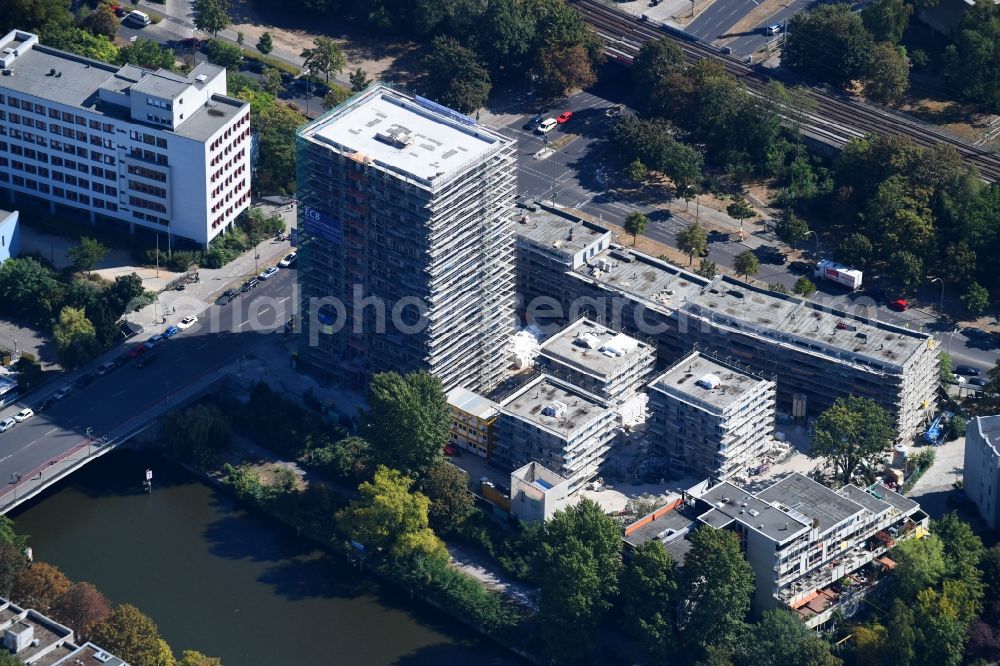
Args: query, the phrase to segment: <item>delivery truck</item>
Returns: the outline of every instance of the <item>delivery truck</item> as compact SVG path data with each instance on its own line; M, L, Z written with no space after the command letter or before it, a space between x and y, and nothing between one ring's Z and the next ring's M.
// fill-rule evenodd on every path
M856 270L830 260L821 260L816 265L814 273L814 277L824 279L839 284L852 290L855 290L861 287L863 276L862 271Z

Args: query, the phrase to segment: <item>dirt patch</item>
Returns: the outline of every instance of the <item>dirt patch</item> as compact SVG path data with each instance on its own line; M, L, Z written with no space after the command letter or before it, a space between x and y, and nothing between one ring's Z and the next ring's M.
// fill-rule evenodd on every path
M979 142L991 128L996 116L979 112L972 106L958 102L930 96L919 96L915 94L907 97L899 106L899 110L921 121L935 125L953 135L971 143Z
M312 47L316 36L330 36L343 47L347 62L344 74L360 67L370 78L401 82L408 82L420 75L422 50L418 44L405 41L393 41L384 35L368 33L342 19L308 19L297 11L277 12L270 9L263 11L247 0L241 0L232 4L233 30L243 32L246 46L254 46L262 33L268 31L272 35L275 53L300 61L302 51Z

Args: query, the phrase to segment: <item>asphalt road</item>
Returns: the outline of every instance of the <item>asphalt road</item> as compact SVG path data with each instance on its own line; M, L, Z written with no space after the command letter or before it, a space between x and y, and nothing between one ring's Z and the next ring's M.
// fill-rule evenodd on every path
M171 394L228 364L232 364L249 350L267 341L272 335L282 335L283 326L293 308L291 297L295 269L283 269L276 276L261 284L252 292L222 307L213 305L199 315L200 321L190 329L181 332L146 354L156 354L157 359L144 368L136 368L132 360L102 376L96 377L90 385L73 390L65 399L55 402L46 410L0 434L0 480L9 481L15 473L26 475L87 440L87 427L91 428L94 438L118 436L116 429L145 411L169 401ZM3 410L3 416L9 416L25 405L36 409L49 395L31 395L27 401ZM127 342L120 347L123 353L134 345Z
M738 33L732 32L732 28L759 4L754 0L716 0L684 28L685 32L707 43L733 38L724 44L731 49L733 55L744 56L763 48L770 41L775 48L780 44L781 36L767 35L765 29L772 25L783 25L786 20L797 13L806 10L816 0L792 0L762 21L745 31Z

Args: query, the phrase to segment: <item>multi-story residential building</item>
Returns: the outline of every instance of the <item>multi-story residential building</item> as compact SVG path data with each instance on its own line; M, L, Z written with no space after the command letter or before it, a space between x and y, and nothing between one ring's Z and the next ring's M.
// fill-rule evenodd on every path
M992 529L1000 529L1000 416L976 417L967 423L964 458L963 487L967 497L976 505L981 516Z
M491 451L493 426L498 412L498 405L484 396L457 386L449 392L447 397L451 419L449 444L483 457L488 457Z
M713 485L709 482L689 491L689 499L699 524L733 531L739 538L743 552L755 575L754 605L759 611L784 607L796 611L808 627L817 627L827 622L838 608L845 617L851 615L869 591L889 574L896 565L884 555L897 542L926 534L929 518L916 503L877 483L865 489L850 484L835 492L797 472L756 493L751 493L727 481Z
M126 222L131 230L142 227L166 234L168 245L175 236L203 245L228 228L250 203L250 133L249 103L226 96L226 69L203 62L185 76L165 70L149 71L130 65L116 66L43 46L34 34L15 30L0 39L0 188L7 190L13 202L20 199L42 201L53 212L63 209L83 212L94 222Z
M847 314L795 296L776 293L724 276L709 280L660 260L617 245L595 253L573 268L559 272L552 264L539 263L534 240L542 236L549 216L533 214L531 219L540 226L530 230L519 224L518 260L519 284L530 285L526 298L544 294L555 300L564 314L583 307L588 317L613 328L655 341L660 361L672 362L686 355L694 346L718 358L739 361L761 376L777 378L777 406L790 412L795 393L804 397L807 413L816 415L841 396L856 395L872 398L889 412L902 442L915 434L933 405L938 380L936 340L932 336L856 314Z
M24 609L4 599L0 599L0 629L3 639L3 649L17 658L22 663L32 666L79 666L83 665L128 666L125 662L90 642L80 645L75 644L73 630L32 609Z
M440 378L447 389L460 385L486 394L502 380L507 364L507 345L515 328L514 255L515 141L421 97L375 84L300 130L297 138L298 194L301 214L299 267L304 329L310 340L308 359L314 369L360 387L374 371L425 369Z
M655 450L667 460L673 473L692 472L718 480L725 480L737 475L746 475L750 467L757 464L767 449L774 429L775 407L775 382L753 376L736 366L694 352L679 361L649 384L649 428Z
M540 369L547 374L561 379L598 397L611 405L621 405L636 395L648 380L655 367L656 353L652 346L582 317L542 343L536 362Z
M523 522L542 522L548 520L556 512L564 509L569 505L571 494L569 481L537 462L531 462L511 473L510 490L510 513Z
M12 212L0 209L0 264L7 259L18 256L20 248L19 214L16 211Z
M569 492L574 492L596 475L605 458L615 434L616 416L614 410L598 397L555 378L539 375L501 403L494 429L492 460L494 464L511 472L535 460L569 481Z

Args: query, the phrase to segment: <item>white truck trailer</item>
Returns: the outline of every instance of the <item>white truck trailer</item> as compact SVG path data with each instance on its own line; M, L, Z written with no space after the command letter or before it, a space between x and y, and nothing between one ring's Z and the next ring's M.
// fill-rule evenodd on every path
M824 279L841 285L853 290L857 289L861 286L863 278L863 272L829 260L820 260L816 265L814 273L814 277Z

